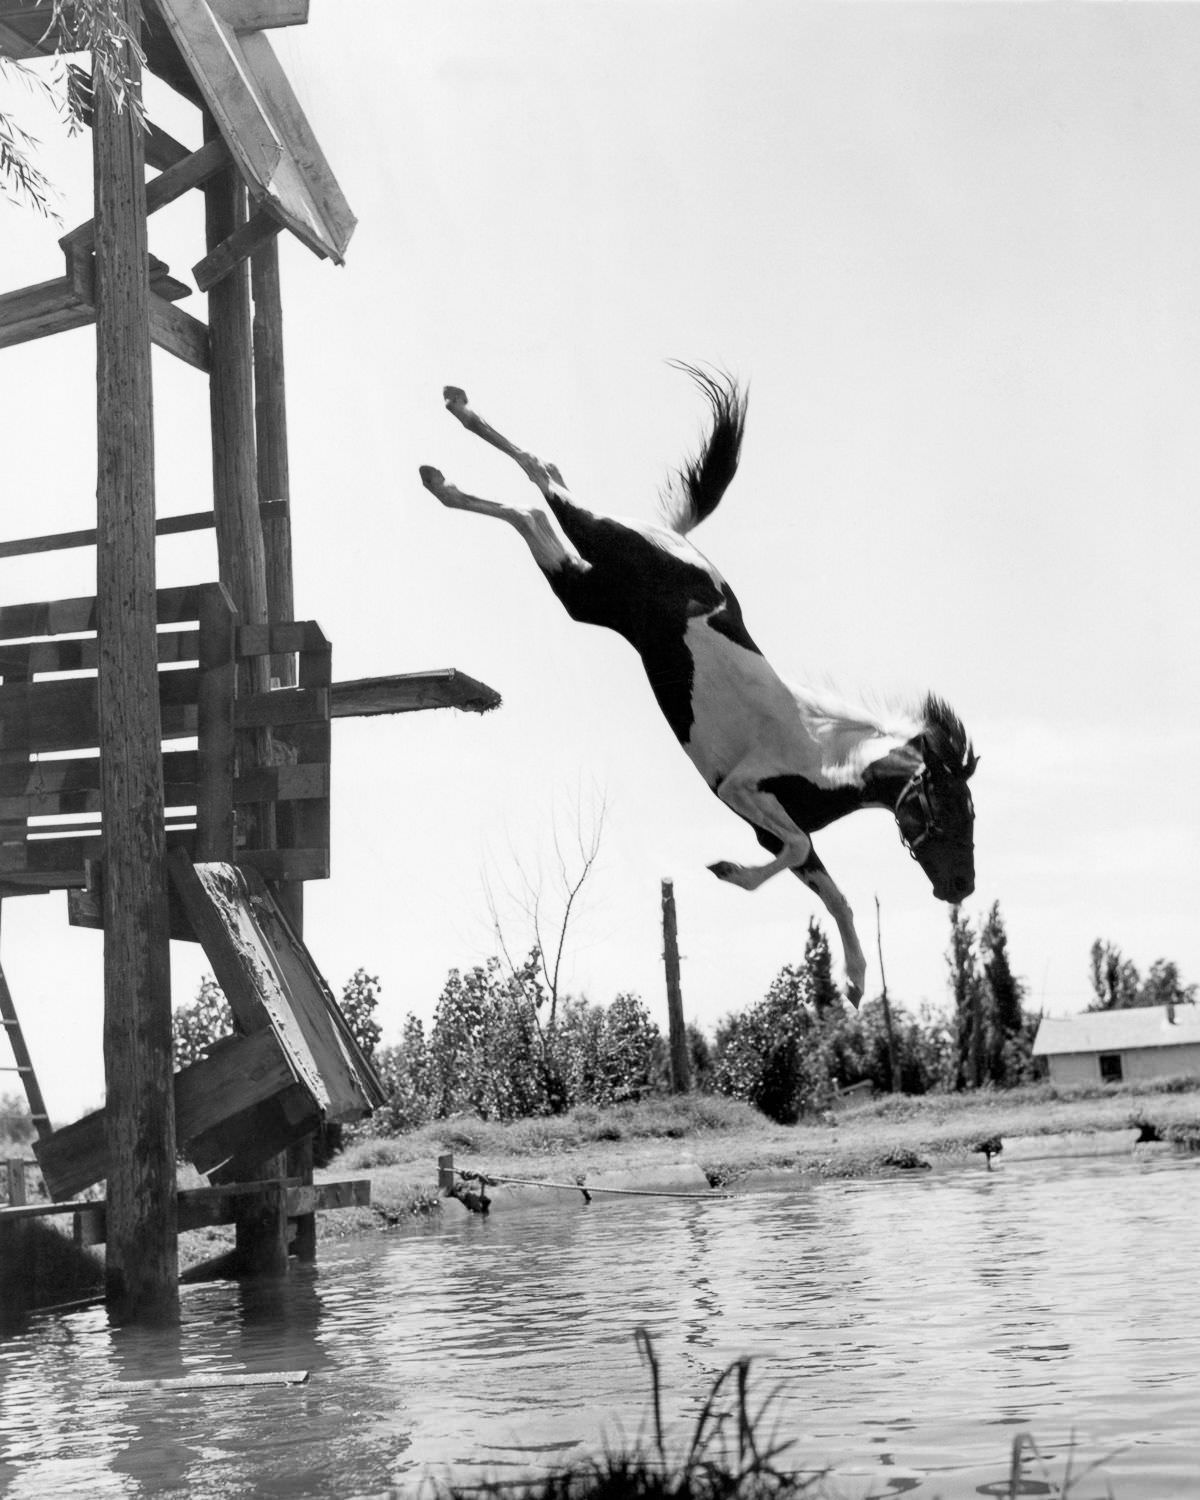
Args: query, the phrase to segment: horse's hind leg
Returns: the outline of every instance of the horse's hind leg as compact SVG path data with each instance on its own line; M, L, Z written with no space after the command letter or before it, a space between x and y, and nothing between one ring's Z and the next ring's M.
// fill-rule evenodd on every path
M470 408L465 392L458 387L446 386L443 392L444 401L451 414L467 429L514 460L548 500L553 496L569 499L561 474L554 465L545 463L520 449L500 434Z
M524 539L540 569L549 576L584 570L588 567L564 542L545 513L539 510L528 510L466 494L445 479L441 472L429 466L421 466L420 476L425 488L445 506L491 516L512 525Z

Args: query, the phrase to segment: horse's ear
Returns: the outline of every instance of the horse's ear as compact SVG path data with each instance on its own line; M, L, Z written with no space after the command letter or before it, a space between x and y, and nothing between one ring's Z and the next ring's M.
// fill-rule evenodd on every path
M962 774L964 780L970 779L973 775L976 769L980 757L975 752L969 746L964 762Z

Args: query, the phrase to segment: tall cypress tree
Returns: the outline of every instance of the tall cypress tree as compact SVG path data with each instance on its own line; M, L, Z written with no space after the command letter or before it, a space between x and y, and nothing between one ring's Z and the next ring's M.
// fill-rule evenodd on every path
M1021 1036L1024 1024L1022 1004L1024 986L1012 973L1008 956L1007 937L998 901L993 904L981 929L979 939L985 993L984 1002L986 1013L986 1072L989 1080L998 1084L1010 1082L1008 1075L1012 1043Z
M975 933L959 905L951 907L951 939L947 957L955 1006L955 1083L957 1088L978 1087L983 1080L984 1064L983 986L978 969L975 946Z

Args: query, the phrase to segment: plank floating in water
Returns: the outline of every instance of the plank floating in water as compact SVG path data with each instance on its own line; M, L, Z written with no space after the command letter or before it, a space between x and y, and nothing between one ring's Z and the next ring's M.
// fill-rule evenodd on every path
M298 1385L308 1382L309 1371L305 1370L271 1372L223 1372L197 1373L183 1377L105 1382L99 1388L101 1394L111 1395L139 1392L277 1385Z

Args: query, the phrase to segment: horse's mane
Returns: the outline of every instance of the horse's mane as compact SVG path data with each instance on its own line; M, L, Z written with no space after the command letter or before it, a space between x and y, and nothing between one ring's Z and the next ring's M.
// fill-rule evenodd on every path
M788 684L808 730L821 745L827 770L842 769L851 776L861 769L862 752L867 745L880 739L892 739L903 743L922 732L924 720L921 710L896 702L878 700L870 704L852 700L830 685L817 686Z
M945 701L930 692L924 700L922 711L929 750L949 770L968 776L973 772L977 760L970 740L960 719Z

